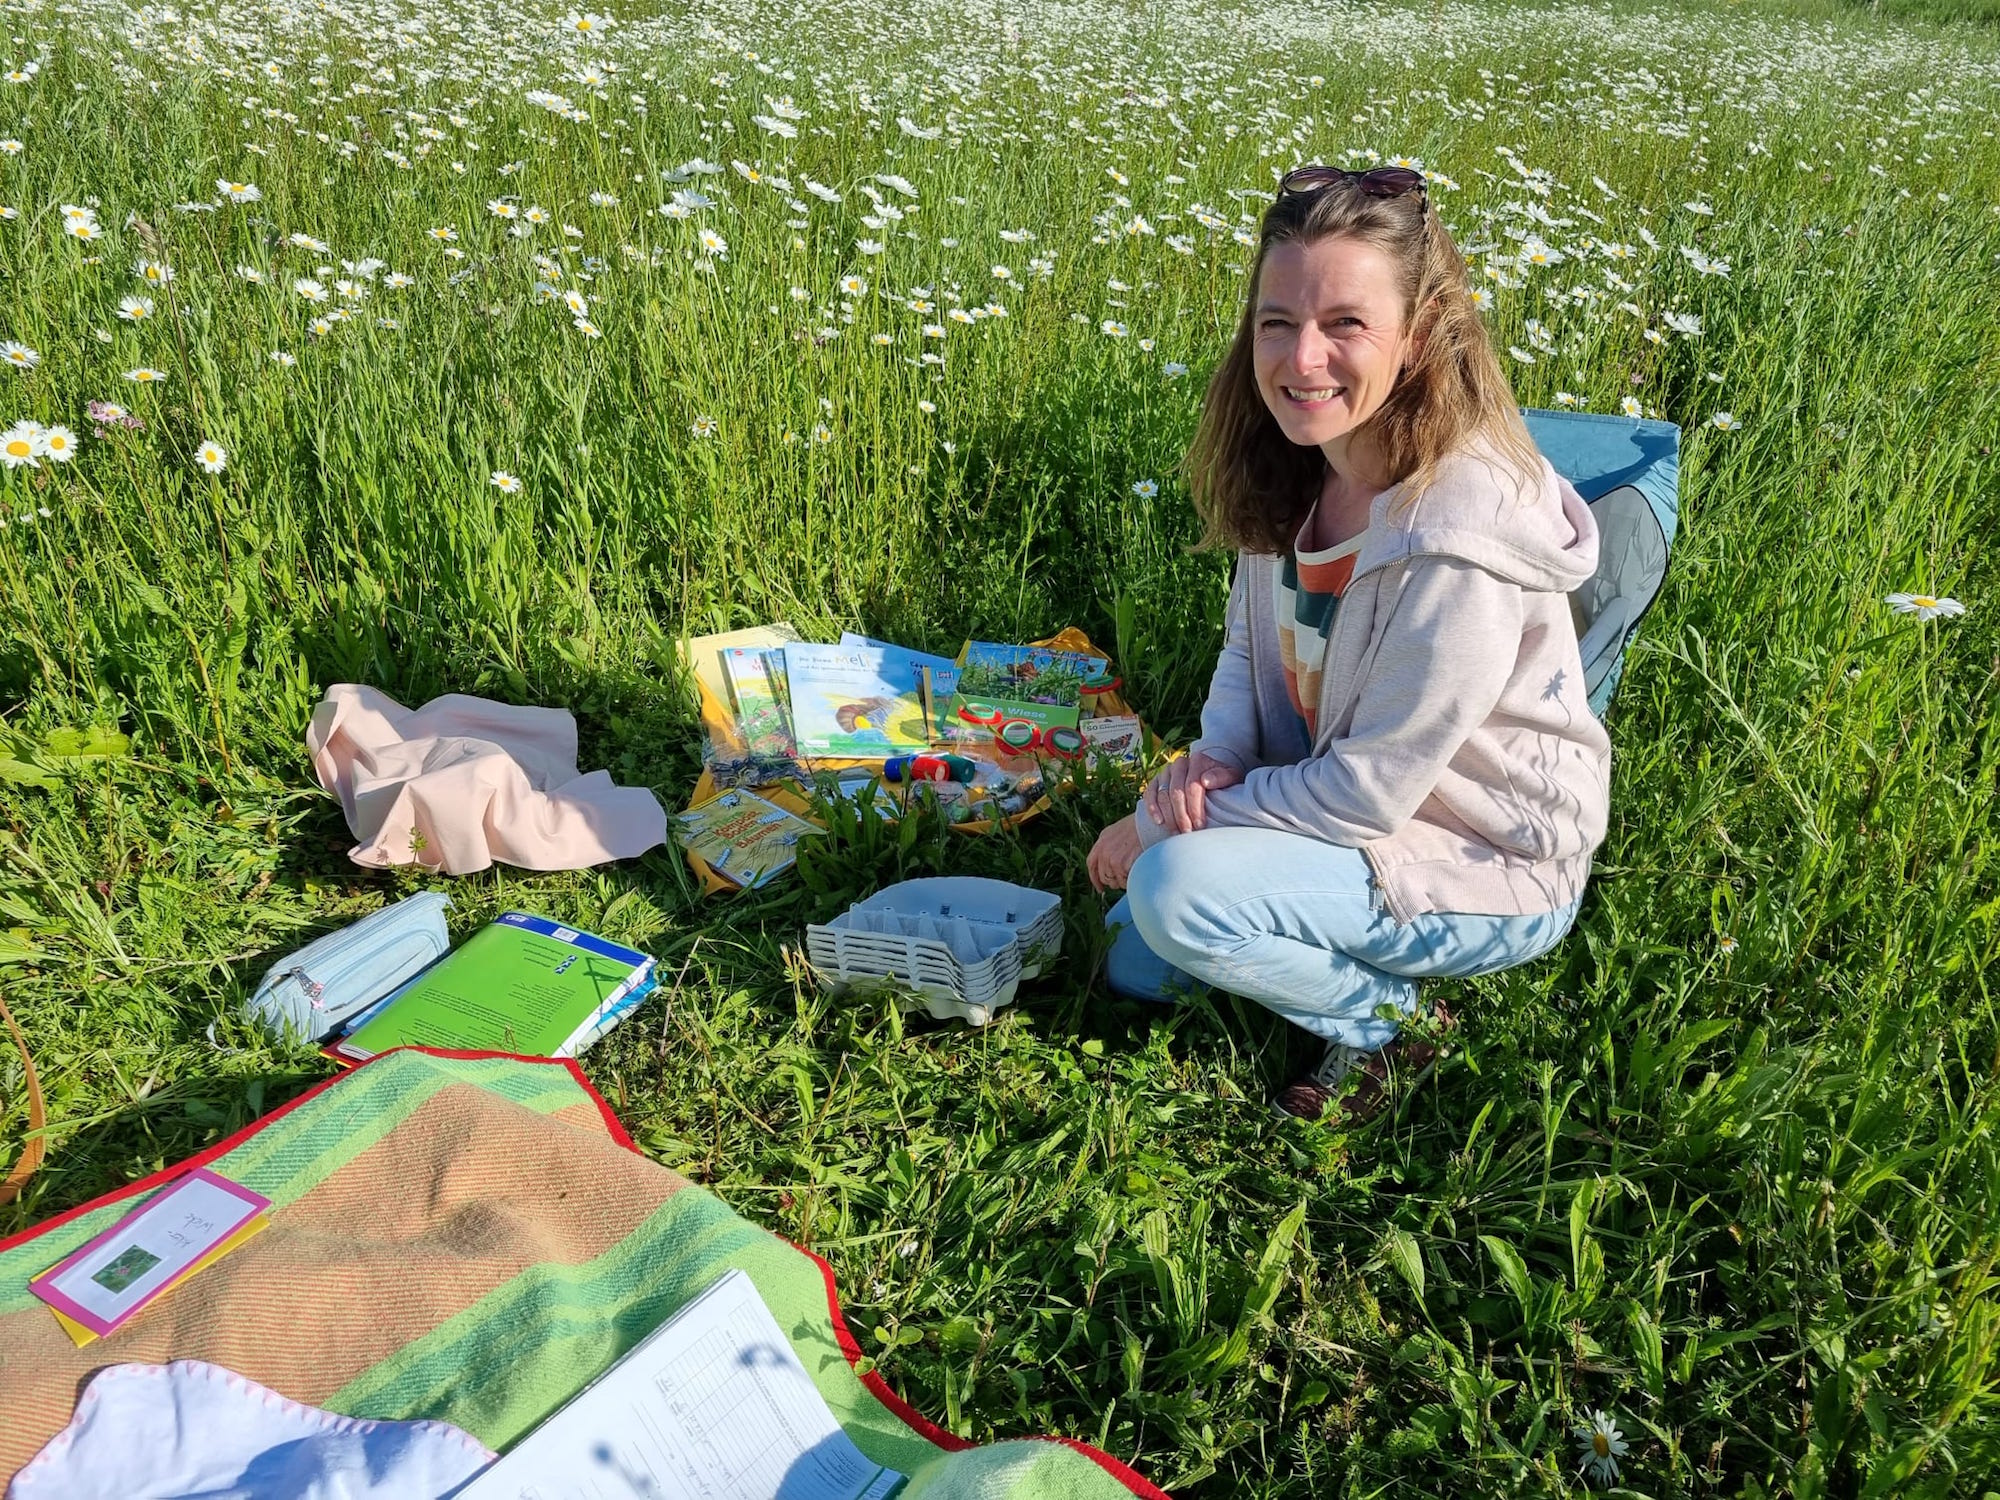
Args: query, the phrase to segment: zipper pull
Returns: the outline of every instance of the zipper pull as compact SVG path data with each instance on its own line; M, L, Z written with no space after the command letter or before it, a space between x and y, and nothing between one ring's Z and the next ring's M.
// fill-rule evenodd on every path
M295 967L284 976L297 982L300 989L306 995L313 1010L325 1010L322 998L324 987L322 983L313 980L302 967Z

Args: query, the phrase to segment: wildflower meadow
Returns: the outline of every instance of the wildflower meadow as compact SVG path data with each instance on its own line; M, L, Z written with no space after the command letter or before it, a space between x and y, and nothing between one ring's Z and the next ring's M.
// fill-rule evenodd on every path
M454 934L520 906L658 954L662 991L583 1061L642 1149L837 1268L854 1334L889 1385L956 1435L1074 1434L1186 1495L1986 1496L2000 1480L2000 1034L1995 1002L2000 566L2000 33L1983 5L1691 0L1685 5L1051 0L698 0L600 14L467 0L11 0L0 99L0 561L0 995L19 1018L48 1090L47 1157L1 1234L188 1156L332 1071L242 1020L241 1000L278 955L427 883L450 889ZM1084 854L1136 785L1100 768L1015 832L975 839L928 818L840 820L789 880L736 900L706 899L674 850L583 874L365 872L303 752L305 721L329 683L368 682L411 704L451 691L568 707L583 726L582 761L683 805L701 761L675 645L684 635L784 619L820 640L848 627L935 651L1080 627L1116 658L1128 698L1170 744L1188 740L1218 645L1229 560L1200 551L1180 459L1241 301L1256 217L1281 171L1305 162L1417 165L1463 249L1523 404L1669 419L1683 427L1680 542L1612 708L1613 823L1574 934L1523 970L1432 989L1460 1019L1443 1063L1357 1131L1278 1118L1265 1100L1305 1053L1265 1011L1220 995L1169 1009L1114 1000ZM983 1031L826 993L801 961L801 929L887 881L946 871L997 874L1063 894L1064 961ZM0 1067L0 1168L22 1149L28 1099L11 1049Z

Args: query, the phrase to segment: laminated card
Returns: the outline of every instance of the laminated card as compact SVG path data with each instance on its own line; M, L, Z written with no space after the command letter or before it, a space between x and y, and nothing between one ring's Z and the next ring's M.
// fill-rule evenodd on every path
M269 1222L270 1200L207 1169L197 1167L54 1266L30 1280L29 1291L53 1308L78 1346L110 1334L159 1297L254 1234Z

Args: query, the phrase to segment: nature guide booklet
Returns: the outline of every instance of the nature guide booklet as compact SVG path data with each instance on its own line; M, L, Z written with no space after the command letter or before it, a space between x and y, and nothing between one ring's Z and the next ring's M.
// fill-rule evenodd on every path
M798 839L821 831L815 824L745 788L726 789L676 815L675 824L679 842L718 875L740 889L756 889L794 865Z
M720 655L734 701L738 728L752 756L761 759L792 759L797 753L790 723L789 692L782 649L737 647L724 650Z
M793 732L800 756L880 760L929 748L930 733L922 701L916 661L900 648L793 644L782 647L790 689Z
M958 661L959 675L951 705L952 716L970 724L995 728L1009 720L1024 720L1040 728L1074 728L1080 723L1084 690L1110 681L1108 659L1080 652L972 641L966 644Z
M575 1056L636 1005L653 978L653 958L591 934L532 914L508 911L358 1017L332 1051L357 1062L397 1046L416 1045L554 1057Z
M1126 763L1137 763L1143 750L1143 730L1140 719L1134 715L1108 715L1083 718L1079 725L1087 746L1087 753L1093 758L1106 758Z

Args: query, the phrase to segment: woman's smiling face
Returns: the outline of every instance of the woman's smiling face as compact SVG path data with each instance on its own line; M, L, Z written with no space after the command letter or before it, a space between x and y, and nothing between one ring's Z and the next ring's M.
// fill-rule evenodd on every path
M1255 375L1262 398L1291 442L1319 446L1347 436L1373 416L1390 394L1409 351L1401 294L1390 257L1372 245L1352 237L1334 237L1307 244L1288 240L1272 246L1263 261L1253 316Z

